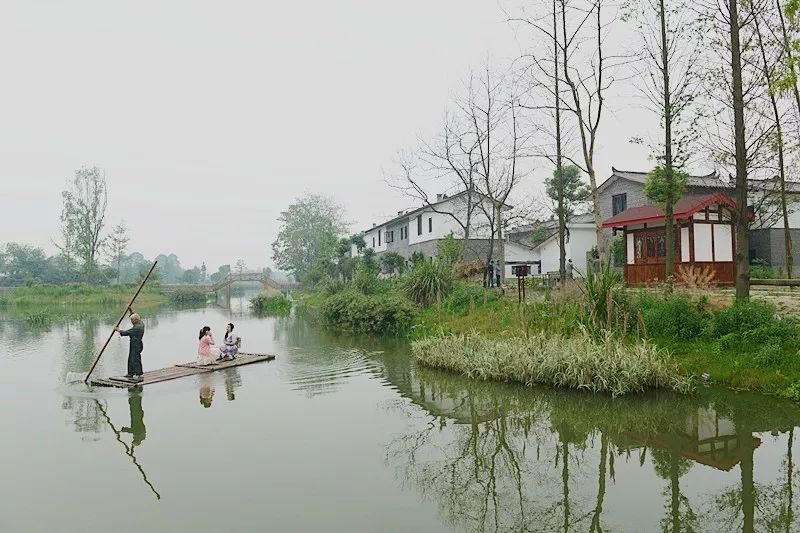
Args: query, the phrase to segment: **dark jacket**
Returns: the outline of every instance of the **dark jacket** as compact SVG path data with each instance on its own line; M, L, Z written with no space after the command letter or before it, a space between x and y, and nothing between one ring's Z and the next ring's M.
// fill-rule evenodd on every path
M143 322L140 322L127 330L121 330L119 335L130 337L130 353L140 354L143 349L143 337L145 330Z

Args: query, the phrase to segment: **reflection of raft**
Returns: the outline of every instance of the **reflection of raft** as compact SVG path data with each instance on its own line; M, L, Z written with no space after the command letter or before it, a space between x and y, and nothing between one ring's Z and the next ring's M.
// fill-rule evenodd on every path
M205 366L198 365L194 362L183 363L171 367L145 372L141 382L133 382L123 377L91 378L91 385L125 388L151 384L203 373L275 359L275 355L240 352L234 361L224 361Z

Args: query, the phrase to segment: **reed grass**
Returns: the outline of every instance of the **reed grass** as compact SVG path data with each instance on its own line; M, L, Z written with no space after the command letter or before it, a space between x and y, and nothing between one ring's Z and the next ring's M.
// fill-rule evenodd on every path
M649 389L666 389L688 394L693 388L692 380L681 375L676 364L669 358L668 354L646 341L627 343L616 338L609 332L596 337L582 330L570 336L547 333L534 333L528 338L489 339L476 333L435 337L418 340L412 343L412 354L420 364L458 372L473 378L522 383L526 385L543 384L610 394L616 396L639 392Z

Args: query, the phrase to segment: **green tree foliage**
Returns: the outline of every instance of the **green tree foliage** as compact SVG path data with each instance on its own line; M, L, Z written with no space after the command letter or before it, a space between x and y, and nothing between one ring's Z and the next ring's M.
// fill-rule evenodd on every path
M220 281L231 273L231 266L228 264L224 265L221 265L218 270L214 273L210 275L210 279L211 283L216 283Z
M160 278L163 283L168 284L177 284L182 282L184 271L177 256L174 253L169 255L161 254L156 257L158 264L157 269L160 273Z
M464 251L464 242L455 238L452 231L437 243L437 258L442 261L451 266L454 265L463 259Z
M319 195L307 194L297 200L279 215L280 228L277 238L272 245L274 262L277 267L290 272L299 280L303 281L312 270L319 272L325 269L321 264L332 260L338 243L338 237L347 229L343 219L343 208L331 199Z
M186 284L199 284L201 281L201 269L198 267L194 267L194 268L186 270L183 273L181 281Z
M2 285L17 286L22 285L29 280L35 280L41 282L49 281L49 277L47 257L42 249L29 245L12 242L6 245L0 257L0 266L2 266Z
M582 181L580 169L574 165L566 165L554 171L553 176L545 180L546 192L549 198L550 198L557 203L559 190L563 190L563 200L564 220L568 222L574 214L576 204L585 201L591 192L588 186ZM556 203L555 210L557 217L558 215L559 207Z
M416 268L421 265L425 263L425 257L423 253L419 251L414 251L410 257L410 261L412 268Z
M107 252L112 265L117 270L116 281L118 285L121 280L121 275L122 263L126 256L127 247L130 239L124 222L121 222L113 228L111 233L108 238L107 245Z
M419 304L426 306L443 299L448 296L453 287L454 277L452 266L441 260L434 261L424 261L412 270L404 279L405 292L409 298Z
M623 235L617 235L611 240L609 248L609 252L613 260L615 266L620 266L624 265L625 261L625 243Z
M531 240L532 238L532 245L536 246L540 244L546 240L551 234L547 227L543 226L539 226L533 230Z
M85 281L96 282L98 275L98 256L105 240L103 233L107 204L107 193L105 177L97 167L83 167L76 171L68 189L62 192L63 204L61 218L63 242L59 246L68 257L77 257L81 266L81 275Z
M644 191L648 199L659 204L664 205L668 202L673 204L679 200L685 193L688 175L685 171L673 168L672 173L672 180L670 180L665 167L659 165L649 172Z
M380 258L381 270L385 273L390 274L394 273L398 275L402 275L405 269L405 260L403 256L396 252L387 252L382 254Z

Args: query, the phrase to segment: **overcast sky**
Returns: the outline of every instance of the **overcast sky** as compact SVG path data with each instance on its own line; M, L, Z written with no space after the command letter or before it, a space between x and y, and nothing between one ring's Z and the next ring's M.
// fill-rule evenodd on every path
M128 2L90 1L53 2L4 0L0 16L0 196L0 242L25 241L53 251L50 241L57 232L62 190L75 168L94 164L106 171L109 194L109 223L125 219L131 230L130 248L149 257L174 251L186 269L205 260L210 269L243 258L250 267L271 264L271 244L277 233L276 217L295 197L309 191L333 196L344 205L355 230L386 218L410 203L385 186L382 170L390 166L396 151L437 130L449 100L457 93L471 68L479 68L489 56L496 65L518 56L520 44L498 4L491 0L406 0L402 2L355 0L282 2L174 0ZM652 120L626 97L611 98L596 163L601 178L606 179L612 165L625 169L648 169L647 151L627 142ZM532 191L540 187L546 168L524 185Z

